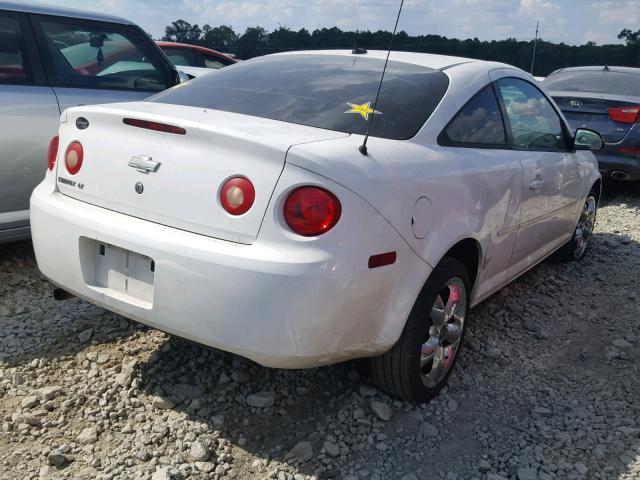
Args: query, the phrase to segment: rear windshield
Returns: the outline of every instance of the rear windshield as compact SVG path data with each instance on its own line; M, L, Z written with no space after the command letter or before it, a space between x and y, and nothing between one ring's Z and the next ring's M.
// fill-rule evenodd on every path
M406 63L389 61L375 115L373 107L384 61L372 58L330 55L284 55L266 57L240 63L201 77L151 97L148 101L220 110L348 133L364 134L371 115L375 116L370 135L392 139L407 139L413 137L432 113L448 88L448 77L440 71Z
M549 91L571 91L636 96L640 96L640 74L636 74L610 71L570 71L566 72L560 72L546 78L541 84Z

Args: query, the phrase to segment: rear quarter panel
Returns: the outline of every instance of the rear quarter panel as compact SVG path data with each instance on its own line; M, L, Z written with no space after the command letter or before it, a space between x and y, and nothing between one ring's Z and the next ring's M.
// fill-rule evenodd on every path
M357 151L363 137L354 135L346 139L292 147L287 157L288 162L324 175L354 191L380 212L417 254L434 268L450 248L462 239L473 238L480 247L479 273L472 301L483 298L506 282L506 268L514 247L516 231L512 228L518 224L522 184L522 167L512 151L468 148L442 147L437 144L437 137L441 130L470 97L490 82L488 67L472 65L455 67L465 70L459 75L452 75L448 93L419 134L410 141L397 141L370 137L368 144L368 155L364 156ZM429 199L431 211L426 213L426 236L418 239L414 233L414 206L421 196Z

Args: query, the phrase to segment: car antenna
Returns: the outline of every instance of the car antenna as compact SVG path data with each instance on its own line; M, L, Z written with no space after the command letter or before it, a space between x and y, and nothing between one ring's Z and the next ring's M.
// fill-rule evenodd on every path
M373 106L373 110L371 113L371 117L368 123L363 143L359 146L359 150L361 154L366 156L368 154L367 145L372 123L374 118L381 89L387 66L389 58L393 43L404 2L404 0L401 0L392 36L391 37L383 69L378 87L377 92Z

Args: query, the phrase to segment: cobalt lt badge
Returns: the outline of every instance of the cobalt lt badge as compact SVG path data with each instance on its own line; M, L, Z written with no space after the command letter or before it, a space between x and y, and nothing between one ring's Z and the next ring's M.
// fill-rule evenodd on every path
M134 187L137 194L142 194L144 190L144 186L141 182L137 182Z

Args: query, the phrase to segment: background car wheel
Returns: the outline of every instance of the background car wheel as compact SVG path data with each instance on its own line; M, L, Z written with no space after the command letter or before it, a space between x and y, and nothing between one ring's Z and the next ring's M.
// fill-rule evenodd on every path
M597 201L595 192L591 191L587 197L582 210L575 230L571 240L564 245L558 252L559 259L563 261L578 261L585 257L593 233L596 219L597 207Z
M469 309L470 293L468 272L461 262L452 258L445 258L433 272L419 296L412 310L399 340L391 350L380 356L372 359L372 376L378 386L393 396L415 402L427 401L437 395L446 383L451 374L463 342L466 321Z

